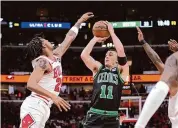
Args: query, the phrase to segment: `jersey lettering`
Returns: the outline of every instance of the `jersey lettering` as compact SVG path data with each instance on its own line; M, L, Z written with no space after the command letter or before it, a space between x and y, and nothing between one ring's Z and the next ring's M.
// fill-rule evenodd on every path
M55 87L54 91L59 92L60 91L60 87L62 84L62 78L60 77L61 73L60 68L58 65L54 70L54 78L56 78L56 83L57 83Z
M101 72L98 76L97 83L109 82L114 84L118 85L118 75L116 74L104 72L102 74Z
M54 67L54 78L55 78L59 77L60 73L60 67L58 65L55 69Z

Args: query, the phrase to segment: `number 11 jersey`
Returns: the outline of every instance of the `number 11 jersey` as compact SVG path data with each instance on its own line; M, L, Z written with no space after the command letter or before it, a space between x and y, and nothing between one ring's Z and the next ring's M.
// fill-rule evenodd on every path
M99 70L95 76L93 83L94 81L93 92L91 102L91 107L96 109L108 111L118 111L120 104L121 97L122 93L122 89L124 82L120 75L120 71L119 71L118 67L115 67L111 69L111 70L106 67L102 66L101 66Z

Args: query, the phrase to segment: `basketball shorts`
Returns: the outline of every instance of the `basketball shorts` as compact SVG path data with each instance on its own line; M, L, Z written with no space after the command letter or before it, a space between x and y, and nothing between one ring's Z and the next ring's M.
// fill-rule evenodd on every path
M103 114L99 114L92 112L89 110L87 113L87 114L83 121L83 128L117 128L121 127L119 126L119 122L118 115L114 116L107 115Z
M26 98L22 104L20 110L20 120L21 118L20 128L44 128L45 126L45 124L48 119L50 115L50 108L46 102L39 98L31 96L30 96Z
M178 91L176 95L169 98L168 113L169 118L172 124L172 128L178 128Z

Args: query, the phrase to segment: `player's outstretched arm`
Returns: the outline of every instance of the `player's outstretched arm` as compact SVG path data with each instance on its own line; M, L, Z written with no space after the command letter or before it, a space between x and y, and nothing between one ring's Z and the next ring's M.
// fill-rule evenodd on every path
M65 39L64 40L53 52L53 53L59 57L62 57L63 55L69 47L73 41L74 41L78 34L79 28L81 24L82 23L86 21L94 16L92 12L88 12L88 13L83 14L81 18L79 19L78 20L76 23L69 31L66 35Z
M115 47L117 51L119 57L126 57L123 45L120 40L117 36L114 31L114 29L112 25L112 24L107 21L105 21L103 22L107 25L108 29L109 32L113 41Z
M120 40L117 36L114 31L114 29L112 25L112 24L107 21L104 21L104 23L108 26L108 30L110 34L116 49L118 56L118 61L119 65L120 65L124 66L127 62L127 58L124 50L124 47Z
M161 74L162 74L162 73L164 69L164 64L157 53L153 50L150 46L144 39L143 33L142 32L139 27L137 27L138 35L138 39L141 44L142 42L142 45L149 58L150 58L153 63L157 68Z
M31 75L30 76L30 77L27 83L27 89L28 89L36 93L47 97L52 99L55 104L57 105L61 112L63 110L60 108L63 108L66 112L69 108L70 110L70 105L63 99L62 98L57 96L41 87L41 86L38 85L38 83L43 76L45 71L47 71L51 70L50 67L51 67L48 61L44 59L39 59Z
M101 65L101 63L95 60L90 54L94 46L97 42L103 42L108 38L103 38L93 37L87 45L83 50L81 54L81 58L85 64L93 73L94 76L96 72L97 72Z

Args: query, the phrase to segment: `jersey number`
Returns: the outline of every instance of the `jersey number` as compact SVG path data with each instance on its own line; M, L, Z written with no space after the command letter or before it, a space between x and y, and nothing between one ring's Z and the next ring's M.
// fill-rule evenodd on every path
M101 91L100 98L102 98L113 99L113 93L112 95L113 91L113 86L109 86L107 87L108 93L106 96L106 85L102 85L101 87Z
M61 74L59 66L58 68L57 66L54 70L54 78L57 78L56 81L57 84L56 85L54 91L59 92L60 92L60 87L62 83L62 79L58 76Z

